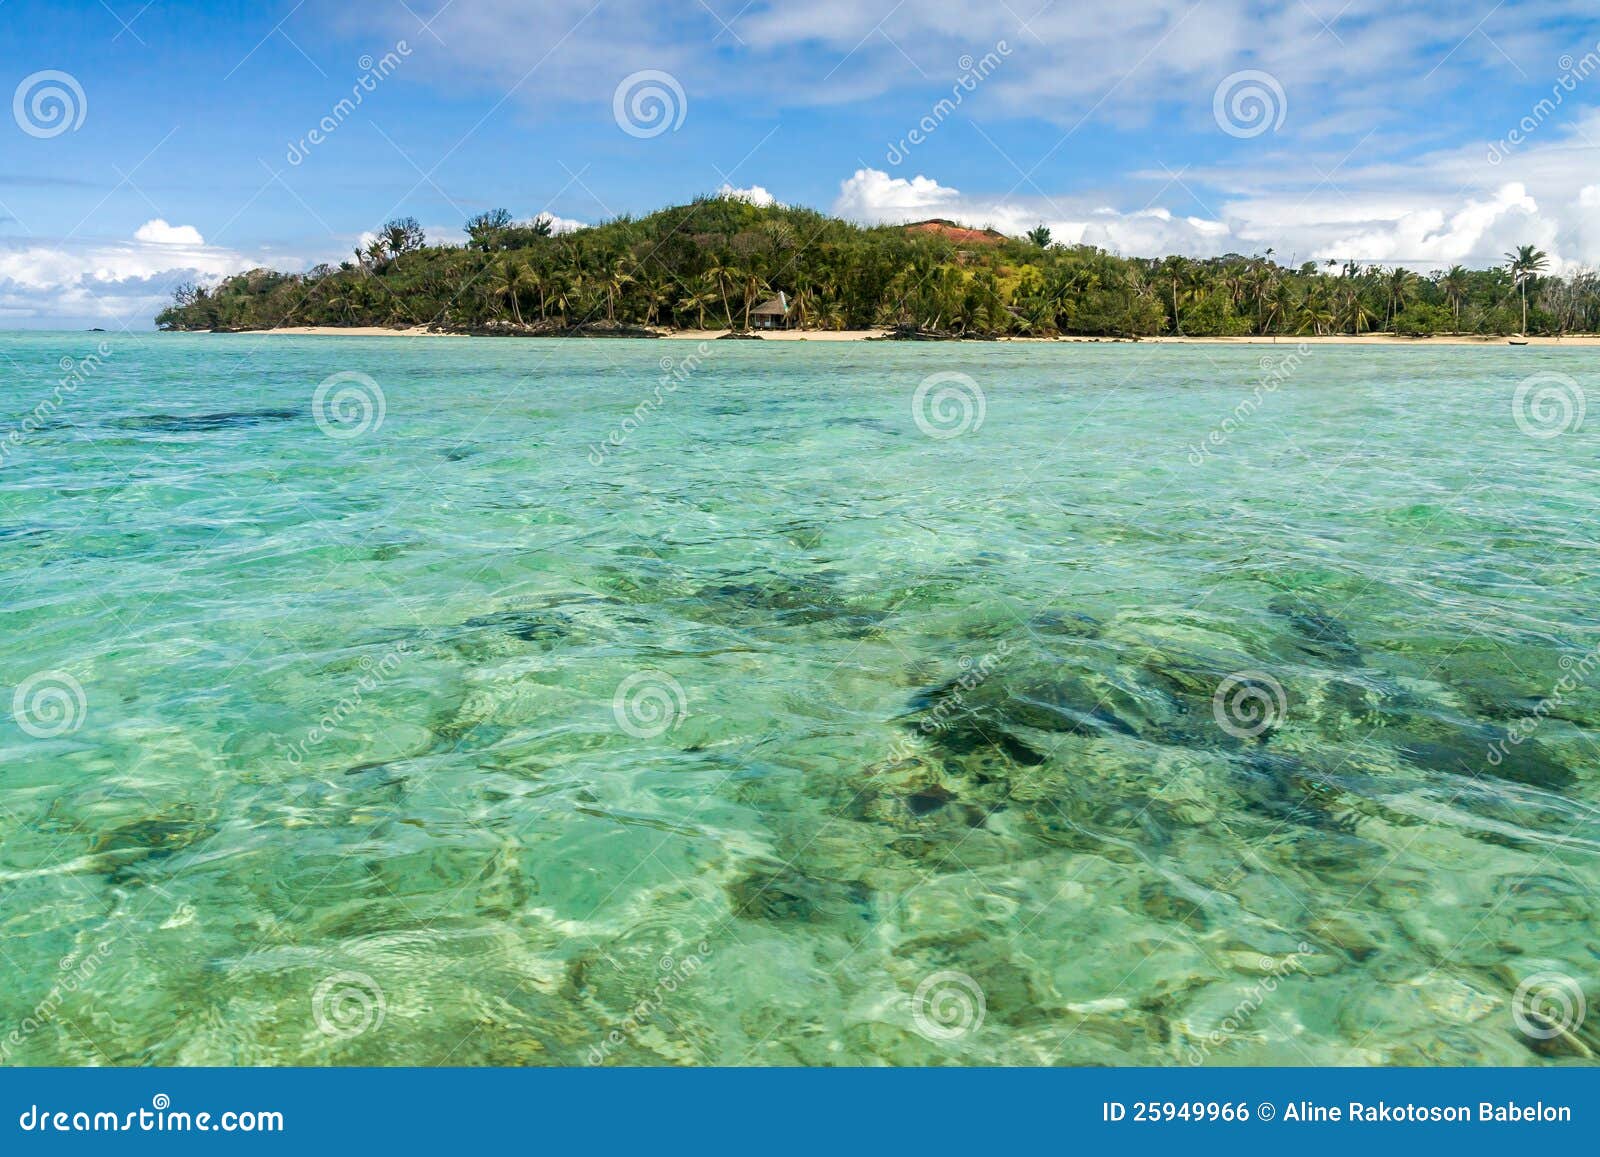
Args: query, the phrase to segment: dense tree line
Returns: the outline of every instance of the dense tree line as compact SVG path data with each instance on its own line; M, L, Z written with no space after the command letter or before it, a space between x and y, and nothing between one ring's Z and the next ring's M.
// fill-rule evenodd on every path
M164 329L241 330L293 325L433 327L476 332L550 332L587 324L746 329L753 306L783 290L802 328L843 329L895 326L970 335L1265 335L1395 333L1557 334L1600 331L1600 278L1589 272L1563 278L1548 276L1546 255L1525 246L1498 268L1471 271L1460 266L1423 276L1405 268L1334 262L1287 267L1266 255L1155 259L1123 258L1093 247L1055 245L1043 225L1020 239L955 230L862 227L803 208L756 205L731 197L707 197L639 219L625 217L565 234L554 234L547 218L518 222L504 209L480 214L467 222L465 246L430 246L414 219L390 221L348 260L295 275L256 269L210 287L184 286L156 321Z

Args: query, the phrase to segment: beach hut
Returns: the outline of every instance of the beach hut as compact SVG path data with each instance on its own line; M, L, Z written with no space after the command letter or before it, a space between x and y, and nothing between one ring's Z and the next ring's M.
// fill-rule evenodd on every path
M785 293L780 291L778 296L752 309L750 314L752 329L785 329L791 327L790 307Z

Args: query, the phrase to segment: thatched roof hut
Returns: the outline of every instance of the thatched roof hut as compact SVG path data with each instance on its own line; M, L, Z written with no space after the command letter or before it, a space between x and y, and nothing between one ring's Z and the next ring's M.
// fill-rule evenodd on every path
M752 327L767 329L788 328L791 323L790 308L785 292L780 291L778 296L753 308L750 313Z

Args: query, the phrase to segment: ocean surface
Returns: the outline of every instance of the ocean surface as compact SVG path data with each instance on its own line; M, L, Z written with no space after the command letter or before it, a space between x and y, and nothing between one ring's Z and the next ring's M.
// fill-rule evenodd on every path
M535 341L0 333L0 962L0 1056L12 1065L1583 1064L1596 1051L1600 965L1600 411L1578 420L1600 383L1594 351L1527 348Z

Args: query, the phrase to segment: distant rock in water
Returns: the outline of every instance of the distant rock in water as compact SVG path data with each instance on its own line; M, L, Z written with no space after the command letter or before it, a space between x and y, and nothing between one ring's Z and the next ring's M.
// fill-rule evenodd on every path
M1428 736L1401 740L1396 746L1402 757L1417 767L1475 778L1489 777L1546 789L1568 788L1576 778L1570 769L1552 759L1533 740L1512 743L1507 732L1495 727L1481 726L1464 729L1443 737Z
M1313 604L1293 596L1282 596L1271 601L1267 608L1273 613L1286 619L1301 649L1335 664L1350 666L1362 663L1361 652L1349 630L1335 617Z
M101 832L89 850L111 883L121 885L139 882L142 869L209 838L218 830L215 825L199 817L192 808L182 807L129 822Z
M1355 830L1356 816L1337 807L1341 794L1338 789L1322 778L1316 769L1293 757L1256 752L1249 755L1239 764L1233 787L1238 791L1245 809L1276 821L1314 829L1350 833Z
M134 416L118 419L114 424L121 428L171 433L204 432L251 426L276 421L289 421L301 416L298 411L287 409L259 409L240 411L228 411L187 415L158 414Z
M959 677L919 690L909 698L906 714L898 720L947 761L969 763L974 759L999 757L1016 766L1029 767L1044 764L1061 745L1061 735L1089 739L1142 739L1168 743L1189 738L1182 729L1187 710L1162 689L1129 683L1105 672L1064 673L1059 658L1035 654L1005 658L990 669L973 669Z
M675 604L687 618L734 628L793 627L812 625L828 627L854 637L865 637L887 618L887 611L846 598L824 574L781 575L770 572L748 572L729 576L729 581L703 585Z
M471 618L463 625L469 628L502 630L525 642L548 645L560 642L573 634L574 624L568 616L552 611L506 611Z
M870 916L872 900L872 890L860 881L813 878L787 864L758 868L727 886L730 906L736 915L750 919L805 922L829 917Z

